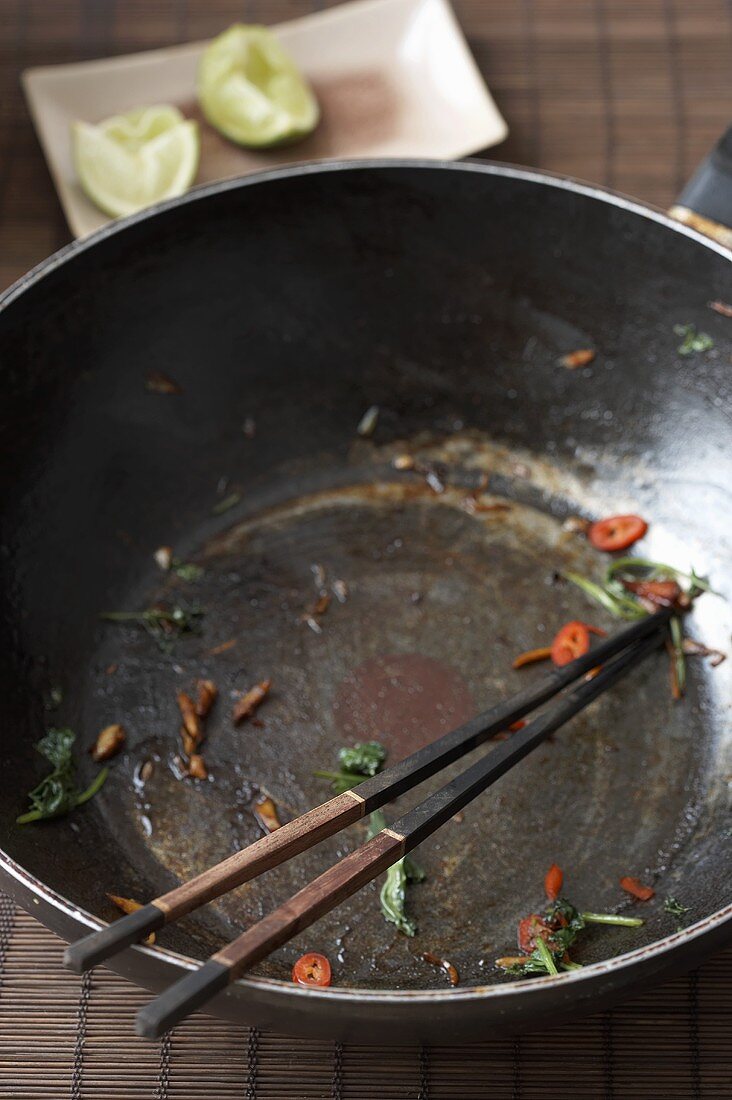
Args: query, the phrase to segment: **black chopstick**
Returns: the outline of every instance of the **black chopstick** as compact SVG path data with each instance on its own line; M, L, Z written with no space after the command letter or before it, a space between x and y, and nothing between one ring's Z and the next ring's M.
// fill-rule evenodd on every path
M138 1034L150 1038L158 1038L192 1012L201 1007L237 977L357 891L435 831L598 696L623 677L661 643L658 635L638 641L592 678L582 684L541 715L362 846L319 876L278 908L211 957L203 966L179 980L138 1012L136 1027Z
M563 668L555 668L532 685L486 711L375 776L364 780L356 789L334 797L137 910L67 946L64 957L64 966L80 974L171 922L305 850L409 790L519 720L587 672L642 639L657 632L670 619L671 609L665 608L621 630Z

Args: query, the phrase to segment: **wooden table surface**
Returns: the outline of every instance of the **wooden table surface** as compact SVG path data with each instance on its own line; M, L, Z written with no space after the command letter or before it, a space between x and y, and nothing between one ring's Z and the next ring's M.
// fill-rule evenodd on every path
M80 981L61 969L59 942L0 895L0 1096L31 1100L153 1098L334 1098L473 1097L524 1100L572 1095L573 1100L732 1097L731 1025L732 952L709 962L700 971L559 1034L489 1042L465 1050L381 1051L275 1038L197 1016L158 1046L131 1038L131 1016L143 994L103 969ZM509 140L487 154L496 159L546 168L604 184L662 206L669 205L696 165L732 120L732 4L717 0L453 0L475 56L510 127ZM237 20L275 23L328 5L311 0L22 0L0 0L0 288L71 239L19 90L18 73L25 67L120 54L210 36Z

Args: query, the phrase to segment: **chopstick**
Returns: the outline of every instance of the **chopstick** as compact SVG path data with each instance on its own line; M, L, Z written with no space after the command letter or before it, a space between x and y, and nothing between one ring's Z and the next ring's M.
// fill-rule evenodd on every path
M186 975L138 1012L136 1032L147 1038L158 1038L252 966L341 903L423 841L564 724L627 673L661 643L659 636L648 637L633 645L590 680L586 681L548 710L385 829L308 884L295 895L218 952L196 970Z
M520 719L587 672L644 638L655 634L670 619L671 609L665 608L621 630L570 664L552 670L531 686L481 714L380 773L359 783L357 790L349 790L316 807L137 910L67 946L63 965L80 974L160 928L320 842L422 782Z

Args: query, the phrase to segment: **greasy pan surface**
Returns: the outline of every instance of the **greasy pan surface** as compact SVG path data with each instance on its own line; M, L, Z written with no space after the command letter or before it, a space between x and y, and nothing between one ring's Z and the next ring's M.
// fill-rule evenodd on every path
M535 673L510 670L513 654L544 642L570 617L616 625L552 573L570 566L597 577L604 563L584 540L561 529L562 517L638 511L653 521L643 552L704 573L730 595L731 448L730 321L707 309L709 299L730 298L728 254L638 206L549 177L495 166L384 165L301 168L211 188L72 247L6 296L0 319L3 387L0 648L4 722L1 793L5 885L50 925L71 938L94 917L113 919L104 891L147 899L261 835L250 805L265 790L287 818L326 798L329 787L311 773L333 767L340 744L376 736L396 759L525 683ZM268 960L214 1005L222 1013L287 1030L377 1039L466 1037L551 1019L587 1007L724 941L730 867L727 813L731 660L715 670L696 662L685 702L671 703L665 658L660 653L504 779L417 853L428 879L409 893L420 934L410 941L383 922L373 885ZM492 959L513 950L516 918L541 904L541 875L553 859L567 870L567 893L584 908L638 910L621 898L616 880L627 872L655 882L644 930L594 932L577 957L587 965L635 950L636 957L518 986L498 979ZM161 987L189 957L202 958L365 837L360 825L163 933L160 950L133 949L115 963L144 985ZM129 739L97 799L65 820L21 828L13 821L45 768L32 747L48 723L74 727L84 750L110 722L123 722ZM172 760L179 748L175 693L205 673L221 688L204 745L210 782L179 780ZM142 629L99 622L99 611L144 608L162 596L203 606L203 631L164 654ZM288 984L290 966L303 949L329 954L338 990L305 995ZM726 650L731 616L725 601L705 595L690 618L689 633ZM274 685L258 726L230 724L231 694L269 676ZM316 633L301 618L317 596L315 566L348 585L346 602L333 601ZM163 543L205 570L195 584L162 576L151 555ZM673 325L690 321L715 337L714 351L680 359ZM443 465L444 493L390 463L404 451ZM420 958L424 950L450 958L462 976L455 992ZM464 498L485 472L496 509L471 515ZM558 355L590 345L599 351L592 366L572 373L557 365ZM692 931L679 934L662 905L670 894L687 904ZM172 375L183 392L164 396L145 389L150 370ZM372 403L382 410L372 438L359 438L355 426ZM58 684L65 699L50 716L42 702ZM135 779L146 759L155 766L144 788ZM232 491L240 500L221 515L212 511ZM85 781L97 767L81 753Z

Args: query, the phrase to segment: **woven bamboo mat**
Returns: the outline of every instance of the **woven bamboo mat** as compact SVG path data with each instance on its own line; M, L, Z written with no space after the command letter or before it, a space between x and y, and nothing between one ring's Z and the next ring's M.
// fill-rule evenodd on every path
M732 1097L732 949L692 972L615 1009L561 1030L455 1048L380 1048L338 1045L265 1034L197 1014L160 1043L147 1043L132 1034L133 1017L147 995L102 967L80 979L62 969L62 943L0 894L0 1096L21 1100L103 1100L308 1100L312 1098L402 1100L469 1100L491 1096L491 1100L659 1100L690 1100Z
M311 1097L446 1100L450 1098L625 1100L732 1097L732 950L713 959L703 967L617 1009L563 1030L458 1049L388 1050L279 1038L197 1016L159 1045L134 1039L131 1022L144 994L103 968L82 981L62 970L60 942L0 894L0 1096L23 1100L228 1100L306 1100ZM490 155L599 182L666 207L702 157L730 122L732 108L732 5L722 0L452 0L477 59L510 126L510 138ZM235 20L275 22L327 5L316 0L115 0L0 0L0 287L68 241L68 233L20 94L18 74L23 67L111 55L209 36Z
M133 1016L147 995L102 967L81 980L61 968L62 942L0 895L0 1096L23 1100L224 1100L304 1100L311 1098L402 1100L468 1100L490 1096L492 1100L557 1100L571 1095L574 1100L690 1100L732 1097L732 949L705 964L700 970L674 980L616 1009L561 1029L514 1039L494 1040L464 1048L378 1049L267 1035L199 1015L186 1022L161 1043L148 1043L133 1036Z

